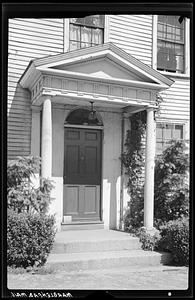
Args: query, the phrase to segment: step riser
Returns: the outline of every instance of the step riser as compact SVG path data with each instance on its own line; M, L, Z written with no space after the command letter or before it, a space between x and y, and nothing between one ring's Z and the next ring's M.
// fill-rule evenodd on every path
M56 253L54 254L61 253L69 253L90 252L104 251L121 250L140 250L141 246L138 240L127 240L123 241L119 240L115 241L110 240L112 241L107 241L89 242L87 241L83 242L63 243L65 244L59 243L54 243L54 245L51 253Z
M155 266L162 265L162 261L166 262L167 264L170 259L171 258L168 256L163 258L159 256L160 257L142 257L138 256L140 257L128 257L130 258L125 257L108 259L93 260L83 261L79 261L57 262L49 263L49 265L53 268L58 270L69 271L89 270L102 269L113 268L117 267L130 266L134 267L136 266L140 266L140 268L144 266Z
M77 224L79 225L75 224L62 224L61 227L61 231L78 230L89 230L104 229L104 224Z

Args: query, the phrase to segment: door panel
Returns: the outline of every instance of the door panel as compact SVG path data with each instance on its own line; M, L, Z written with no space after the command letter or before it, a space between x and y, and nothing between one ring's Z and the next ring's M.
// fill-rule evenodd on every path
M97 215L97 212L99 208L99 201L96 200L99 198L99 186L85 186L84 189L84 214L89 216L90 215Z
M68 201L66 201L65 204L65 210L68 215L78 215L79 213L79 186L67 186L64 191L66 195L66 198L70 200Z
M64 202L63 215L71 215L73 220L82 220L87 219L96 220L100 219L100 194L101 172L101 132L100 130L72 128L65 128L65 144L64 167Z
M67 161L66 162L66 171L71 177L75 175L73 174L78 174L79 172L79 165L80 147L77 145L67 145L66 150L66 157Z
M98 169L98 161L97 152L97 148L92 146L88 147L89 146L85 147L85 158L87 161L87 163L85 165L85 169L84 171L86 175L88 174L89 176L94 175L95 177L99 170ZM98 180L97 181L98 183Z
M100 220L100 186L84 185L64 185L64 197L63 216L67 215L72 217L72 221L81 221Z

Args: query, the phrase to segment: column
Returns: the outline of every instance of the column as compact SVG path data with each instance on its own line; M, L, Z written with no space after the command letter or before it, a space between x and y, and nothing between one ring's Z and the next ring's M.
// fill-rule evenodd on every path
M41 108L38 106L32 106L32 116L31 133L31 155L40 157L40 112Z
M51 106L51 99L47 98L48 99L44 100L42 114L42 146L41 150L42 164L42 177L45 178L51 178L52 172L52 125Z
M155 148L155 134L154 117L154 113L153 108L148 108L147 110L147 114L146 135L146 139L145 160L145 176L144 197L144 225L147 229L151 229L153 228L154 208L154 170Z
M31 155L34 157L40 157L40 119L40 115L41 107L39 106L33 106L35 105L31 106L32 112L31 134ZM31 182L32 182L34 187L37 188L39 187L40 183L40 174L38 169L31 177Z

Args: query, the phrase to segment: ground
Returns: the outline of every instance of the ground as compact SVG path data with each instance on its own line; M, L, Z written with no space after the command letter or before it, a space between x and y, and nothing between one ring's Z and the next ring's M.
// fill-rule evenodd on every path
M45 274L34 274L28 273L20 274L8 273L8 289L26 289L49 290L99 290L170 290L168 291L177 290L184 290L188 289L188 267L176 267L164 266L139 268L141 267L133 268L127 265L127 267L111 269L91 270L72 272L60 271L56 271L49 274L46 271Z

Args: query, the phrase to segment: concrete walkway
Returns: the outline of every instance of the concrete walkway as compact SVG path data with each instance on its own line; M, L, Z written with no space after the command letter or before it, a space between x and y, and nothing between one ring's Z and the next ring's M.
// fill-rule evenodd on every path
M8 289L31 289L44 290L42 289L51 290L128 290L186 290L188 287L188 268L184 267L175 267L161 266L155 267L155 266L144 268L127 266L122 268L115 268L96 270L74 271L70 272L62 271L55 271L54 273L42 275L38 274L8 274Z

